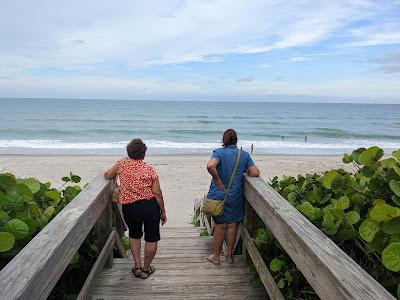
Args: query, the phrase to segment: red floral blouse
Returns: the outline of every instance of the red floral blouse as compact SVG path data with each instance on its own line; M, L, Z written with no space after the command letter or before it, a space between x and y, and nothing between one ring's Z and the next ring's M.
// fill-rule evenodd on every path
M158 177L154 168L146 163L142 160L135 160L128 157L123 157L125 158L119 159L116 163L118 167L118 175L120 179L120 187L119 202L123 204L128 204L140 200L147 200L151 199L155 196L152 191L152 187L153 183Z

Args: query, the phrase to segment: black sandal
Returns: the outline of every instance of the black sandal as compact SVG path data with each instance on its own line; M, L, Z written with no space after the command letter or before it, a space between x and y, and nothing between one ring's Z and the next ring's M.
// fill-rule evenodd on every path
M146 279L152 274L155 272L155 268L151 266L150 265L149 271L146 271L142 269L142 274L144 273L148 275L146 277L140 276L142 279Z
M131 270L135 277L137 278L141 278L141 274L143 271L141 267L139 268L134 268L136 267L132 268L132 270ZM140 273L136 272L139 270L140 270Z

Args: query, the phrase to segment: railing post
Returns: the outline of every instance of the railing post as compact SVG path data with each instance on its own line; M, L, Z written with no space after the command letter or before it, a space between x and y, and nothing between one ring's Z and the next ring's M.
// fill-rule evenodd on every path
M248 263L249 261L249 256L246 247L246 237L243 231L241 232L242 242L242 259L244 263ZM248 214L249 212L249 205L246 199L245 200L245 217L244 217L242 229L246 229L248 228L249 218Z
M107 206L99 218L96 223L96 231L98 239L98 248L101 252L101 250L104 246L112 230L112 212L111 203L109 197L110 193L106 193L104 196L108 202ZM105 263L104 267L107 268L111 268L113 263L113 251L111 250Z

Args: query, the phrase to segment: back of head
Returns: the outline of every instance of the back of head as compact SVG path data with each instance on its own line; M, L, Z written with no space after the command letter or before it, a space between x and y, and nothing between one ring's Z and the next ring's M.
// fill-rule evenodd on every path
M127 153L130 158L136 160L140 160L144 159L147 149L146 145L145 145L141 139L133 139L127 146Z
M236 131L233 129L229 129L224 132L222 140L222 143L224 147L231 145L236 145L238 140Z

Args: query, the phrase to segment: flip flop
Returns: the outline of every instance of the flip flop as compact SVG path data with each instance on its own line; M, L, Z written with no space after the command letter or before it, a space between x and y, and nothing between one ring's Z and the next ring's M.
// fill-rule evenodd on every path
M146 279L152 274L155 272L155 268L151 266L150 265L149 271L146 271L142 269L142 271L141 276L143 273L146 274L148 275L146 277L140 276L141 279Z
M137 278L141 278L141 272L143 271L141 267L139 268L134 268L136 267L132 268L132 270L131 270L135 277ZM140 273L136 272L139 270L140 270Z
M213 260L214 254L208 254L210 255L206 255L208 256L206 257L208 261L215 265L215 266L219 266L220 264L220 262L217 262Z

